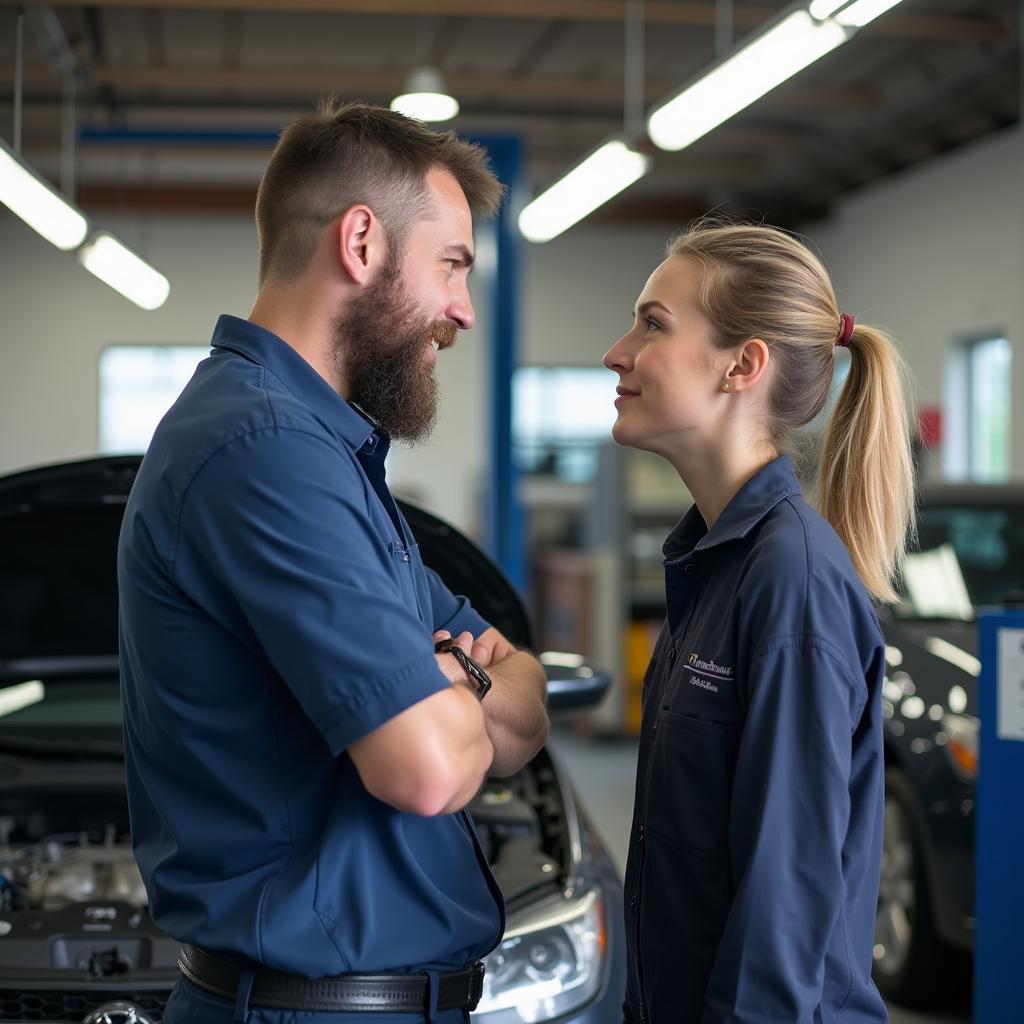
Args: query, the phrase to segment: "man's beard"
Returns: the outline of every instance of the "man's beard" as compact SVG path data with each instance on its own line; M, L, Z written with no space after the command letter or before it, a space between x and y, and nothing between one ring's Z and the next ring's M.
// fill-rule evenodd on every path
M442 349L455 344L456 328L448 321L432 321L419 315L400 285L397 261L384 268L379 280L349 304L334 324L335 359L349 389L349 399L375 420L391 437L415 443L428 437L436 420L439 387L423 347L433 338Z

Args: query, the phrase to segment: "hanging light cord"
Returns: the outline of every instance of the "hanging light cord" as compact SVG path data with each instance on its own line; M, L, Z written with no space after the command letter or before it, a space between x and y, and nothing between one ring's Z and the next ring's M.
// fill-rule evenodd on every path
M716 58L721 59L733 48L734 34L733 0L715 0L715 24Z
M627 139L634 140L641 138L643 133L645 100L645 73L644 0L627 0L626 7L624 69L624 130Z
M22 144L23 78L24 23L25 17L23 6L19 6L16 19L15 48L15 70L13 124L13 150L20 159Z

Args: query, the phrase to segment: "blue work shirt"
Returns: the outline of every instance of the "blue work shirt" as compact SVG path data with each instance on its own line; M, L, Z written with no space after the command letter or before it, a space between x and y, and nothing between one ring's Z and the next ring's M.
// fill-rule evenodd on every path
M875 613L846 549L828 524L804 501L788 456L766 465L736 494L709 531L695 506L665 541L667 614L645 680L635 808L625 888L629 966L625 1013L631 1024L820 1024L825 1021L865 1024L888 1020L871 974L883 826L883 757L881 716L884 644Z
M337 394L286 342L250 322L225 315L217 323L212 350L157 429L126 506L118 554L126 769L134 849L156 923L177 940L310 978L349 972L452 970L489 953L504 930L504 905L466 812L429 818L403 813L369 795L346 751L351 744L417 702L450 686L435 660L432 630L483 632L487 624L422 564L418 549L384 482L387 439Z

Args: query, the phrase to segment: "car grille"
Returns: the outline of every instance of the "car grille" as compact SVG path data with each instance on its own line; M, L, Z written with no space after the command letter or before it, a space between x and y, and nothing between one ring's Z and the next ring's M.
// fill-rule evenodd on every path
M170 992L133 993L120 990L116 992L80 993L40 989L30 990L0 989L0 1021L67 1021L80 1024L85 1015L105 1003L113 1001L125 1001L133 1003L155 1022L161 1021Z

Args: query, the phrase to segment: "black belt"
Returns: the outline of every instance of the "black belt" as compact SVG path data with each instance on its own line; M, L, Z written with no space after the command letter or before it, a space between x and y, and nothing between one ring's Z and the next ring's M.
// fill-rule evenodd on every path
M309 979L253 965L254 978L249 998L250 1005L295 1010L372 1013L379 1012L408 1013L429 1013L429 977L425 974L348 974ZM181 972L190 982L209 993L229 1001L235 1000L239 982L246 968L211 955L186 943L180 949L178 963ZM459 971L438 975L437 1010L475 1010L482 994L484 965L478 961Z

